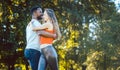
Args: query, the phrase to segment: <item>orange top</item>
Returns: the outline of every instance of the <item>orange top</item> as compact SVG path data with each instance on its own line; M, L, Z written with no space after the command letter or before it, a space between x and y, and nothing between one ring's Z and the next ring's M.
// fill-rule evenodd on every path
M40 44L52 44L53 40L54 40L54 38L50 38L42 36L40 36ZM54 30L49 30L45 29L45 31L50 33L54 34Z

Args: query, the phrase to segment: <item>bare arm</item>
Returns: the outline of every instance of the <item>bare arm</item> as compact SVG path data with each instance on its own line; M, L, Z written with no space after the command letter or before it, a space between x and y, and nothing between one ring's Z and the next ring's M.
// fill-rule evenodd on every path
M39 31L37 31L37 34L40 35L47 37L56 39L56 34L54 34L47 32L43 30Z
M50 26L49 25L48 23L45 23L37 27L34 27L33 30L34 31L46 29Z

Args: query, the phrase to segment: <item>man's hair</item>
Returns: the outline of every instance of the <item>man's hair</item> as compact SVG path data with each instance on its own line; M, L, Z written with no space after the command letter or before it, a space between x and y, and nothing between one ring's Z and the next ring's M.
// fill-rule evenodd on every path
M38 6L33 7L30 11L32 15L36 10L37 12L37 9L41 7Z

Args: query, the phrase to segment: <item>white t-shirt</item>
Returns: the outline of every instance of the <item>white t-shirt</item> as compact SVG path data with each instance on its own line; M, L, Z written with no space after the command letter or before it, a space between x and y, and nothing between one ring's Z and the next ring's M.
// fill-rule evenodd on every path
M34 26L35 27L40 26L41 25L39 21L35 19L34 20L33 18L27 26L26 31L26 36L27 44L26 49L34 49L40 51L40 43L39 36L36 32L32 30Z

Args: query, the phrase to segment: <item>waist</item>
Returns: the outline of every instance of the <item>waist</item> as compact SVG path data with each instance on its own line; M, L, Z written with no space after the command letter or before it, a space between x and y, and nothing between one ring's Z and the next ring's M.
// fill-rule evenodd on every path
M47 47L48 46L52 46L52 44L41 44L40 47L41 49Z
M40 39L40 44L52 44L54 39L52 38L45 37L41 36Z
M43 37L45 36L40 36L40 44L52 44L54 39L53 38ZM53 34L54 34L54 30L49 30L45 29L45 31L50 33Z
M33 49L39 51L41 51L40 46L41 45L37 46L28 46L24 49Z

